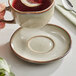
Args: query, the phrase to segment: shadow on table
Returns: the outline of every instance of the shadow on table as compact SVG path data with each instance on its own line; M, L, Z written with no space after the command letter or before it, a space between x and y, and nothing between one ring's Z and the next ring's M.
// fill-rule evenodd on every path
M58 19L56 20L60 20L58 21L60 22L67 28L76 35L76 25L75 25L72 23L65 17L56 9L55 10L54 16ZM64 20L63 21L63 19L64 19Z
M17 57L16 58L16 54L15 56L10 47L10 45L8 42L7 44L0 46L0 57L2 57L6 59L7 61L11 66L12 71L14 72L16 76L49 76L53 74L59 67L61 64L63 60L61 59L50 63L41 65L33 64L26 62L22 60Z

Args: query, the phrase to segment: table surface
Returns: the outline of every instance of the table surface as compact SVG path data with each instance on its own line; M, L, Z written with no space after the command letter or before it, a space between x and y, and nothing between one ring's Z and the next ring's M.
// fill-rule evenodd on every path
M56 9L55 8L55 12L54 15L50 21L48 22L51 23L55 24L63 28L71 35L72 43L72 44L69 54L62 59L58 60L54 62L48 63L50 64L41 65L37 65L29 63L26 62L22 60L15 56L15 55L12 51L10 47L10 39L12 35L19 27L19 25L15 24L6 24L6 27L4 29L0 30L0 57L2 57L6 59L9 65L10 63L11 67L11 68L13 72L14 72L16 76L76 76L76 58L75 60L76 56L76 26L74 25L70 22ZM8 19L12 18L11 14L9 13L10 12L6 12L5 18ZM7 5L7 0L6 1L4 0L0 0L1 3L1 1L6 2ZM8 13L10 14L10 15L9 17Z

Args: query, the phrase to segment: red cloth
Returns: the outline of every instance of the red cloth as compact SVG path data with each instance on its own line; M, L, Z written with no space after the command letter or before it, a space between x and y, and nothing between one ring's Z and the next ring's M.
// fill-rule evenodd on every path
M5 11L5 5L4 4L0 4L0 19L4 19ZM4 22L0 22L0 29L1 29L5 27L5 23Z

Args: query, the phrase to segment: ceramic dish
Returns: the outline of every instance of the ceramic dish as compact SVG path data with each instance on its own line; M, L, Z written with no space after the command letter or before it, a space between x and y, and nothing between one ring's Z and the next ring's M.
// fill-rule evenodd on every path
M29 62L36 63L45 63L57 60L63 58L68 52L71 46L71 38L69 34L62 28L56 25L51 24L47 24L47 25L39 30L35 29L21 28L18 29L12 36L10 41L11 47L15 54L22 59Z

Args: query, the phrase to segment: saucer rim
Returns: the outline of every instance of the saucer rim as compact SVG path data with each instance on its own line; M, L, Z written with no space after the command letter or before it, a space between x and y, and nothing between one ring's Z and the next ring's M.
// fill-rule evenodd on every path
M11 49L15 54L16 56L25 61L38 64L48 63L51 62L64 58L70 51L72 43L71 35L63 28L57 25L53 24L46 24L50 26L52 26L50 25L55 26L61 29L66 32L70 40L70 43L68 47L68 50L61 56L51 60L46 60L48 61L44 60L46 61L41 61L33 60L26 58L20 55L13 49L12 44L12 40L15 34L21 29L22 29L22 27L18 28L13 34L10 39L10 45Z

